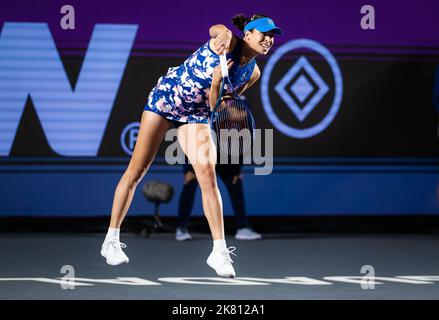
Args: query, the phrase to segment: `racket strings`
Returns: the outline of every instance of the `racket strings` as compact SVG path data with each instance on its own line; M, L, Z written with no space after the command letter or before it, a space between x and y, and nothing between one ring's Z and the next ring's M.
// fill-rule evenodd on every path
M252 141L252 136L253 124L247 108L239 98L234 98L230 99L226 99L218 106L217 111L215 125L218 143L222 152L232 156L239 156L246 153L251 149ZM237 130L235 131L229 132L229 130ZM236 137L237 141L233 139Z

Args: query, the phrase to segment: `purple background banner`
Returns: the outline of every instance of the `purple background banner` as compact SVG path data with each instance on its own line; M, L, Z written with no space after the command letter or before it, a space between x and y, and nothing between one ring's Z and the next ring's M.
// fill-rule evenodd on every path
M162 1L128 0L114 2L110 1L84 0L64 1L52 0L46 1L21 0L17 1L2 1L0 5L0 26L6 21L25 22L47 22L58 46L65 47L86 48L96 23L118 23L139 25L134 49L147 49L192 50L208 39L208 29L212 24L221 23L231 26L231 17L239 12L249 16L253 13L264 13L272 17L278 25L284 29L286 35L276 38L278 44L297 38L311 38L330 47L343 46L348 51L350 46L363 46L379 48L420 47L431 50L439 46L439 25L438 21L439 1L435 0L405 1L393 0L379 1L337 0L333 1L317 0L270 1L252 0L230 0L218 2L201 0L185 1L174 0ZM375 6L376 30L363 30L360 26L361 17L360 8L366 4ZM63 30L60 26L60 20L64 14L60 14L61 7L68 4L75 8L76 22L76 30ZM233 28L234 33L240 34L237 29Z

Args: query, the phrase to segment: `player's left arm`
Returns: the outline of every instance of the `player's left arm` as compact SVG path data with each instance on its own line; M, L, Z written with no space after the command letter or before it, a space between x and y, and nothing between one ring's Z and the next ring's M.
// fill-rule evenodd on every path
M239 95L243 94L243 92L250 88L260 77L260 70L257 64L256 64L249 81L240 88L238 90L237 94Z

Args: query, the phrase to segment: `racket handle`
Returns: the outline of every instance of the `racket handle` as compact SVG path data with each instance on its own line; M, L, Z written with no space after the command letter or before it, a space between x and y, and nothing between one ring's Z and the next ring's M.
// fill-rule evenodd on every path
M223 78L228 77L228 74L227 59L225 52L224 54L221 54L219 58L220 58L221 71L222 73Z

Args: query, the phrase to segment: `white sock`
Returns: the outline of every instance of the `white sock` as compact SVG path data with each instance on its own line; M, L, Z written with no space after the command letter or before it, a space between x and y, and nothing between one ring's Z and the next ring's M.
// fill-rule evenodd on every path
M109 227L108 230L105 240L111 240L115 239L119 241L120 233L120 229L118 228L113 228Z
M225 239L220 239L218 240L214 240L213 243L213 250L217 251L218 250L222 250L227 248Z

